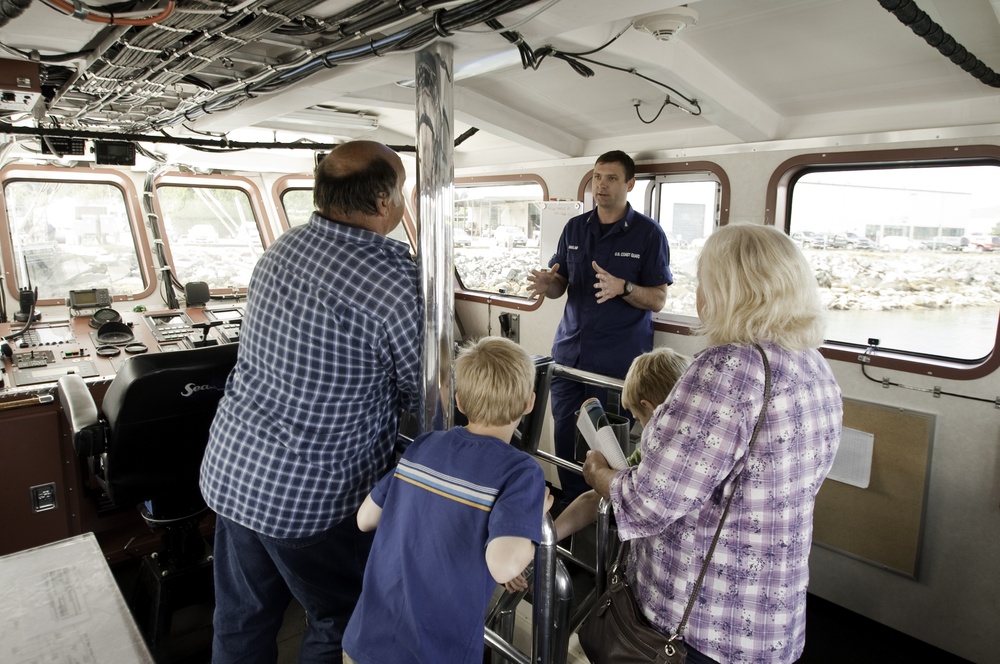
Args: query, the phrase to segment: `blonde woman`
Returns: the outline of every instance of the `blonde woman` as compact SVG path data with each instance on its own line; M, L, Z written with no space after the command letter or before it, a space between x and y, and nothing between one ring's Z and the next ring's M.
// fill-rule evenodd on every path
M803 255L786 234L770 226L737 224L721 228L707 239L698 261L698 312L709 347L698 353L665 402L655 410L641 440L642 461L637 466L614 472L599 453L590 452L584 467L585 479L598 493L611 500L621 540L632 540L627 572L643 614L659 631L675 633L738 474L743 474L684 635L690 664L758 662L793 663L802 653L805 637L806 594L815 497L834 460L842 429L842 396L829 366L816 348L822 343L822 309L815 280ZM764 364L754 344L765 350L771 369L772 395L752 454L747 458L748 443L763 402Z

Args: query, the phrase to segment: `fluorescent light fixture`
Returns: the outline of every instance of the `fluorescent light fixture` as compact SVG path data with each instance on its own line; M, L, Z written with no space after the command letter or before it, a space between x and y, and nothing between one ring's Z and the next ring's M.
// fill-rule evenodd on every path
M503 51L466 63L455 69L454 79L456 81L483 75L515 66L522 66L520 50L514 49ZM396 82L399 87L415 88L415 79L408 79Z
M314 106L273 118L273 122L277 122L316 127L328 127L366 131L373 131L379 128L378 117L360 111L356 112L345 111L330 107L320 106Z

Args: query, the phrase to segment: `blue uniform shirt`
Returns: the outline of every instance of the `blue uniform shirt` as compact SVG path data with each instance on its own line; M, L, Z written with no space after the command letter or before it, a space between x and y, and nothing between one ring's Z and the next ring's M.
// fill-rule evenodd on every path
M624 217L602 236L601 224L595 210L570 219L563 231L558 247L548 265L559 264L559 274L568 280L564 314L556 333L552 354L556 363L622 379L635 357L652 349L653 341L652 311L634 308L620 296L601 304L597 303L594 285L597 279L593 261L611 274L639 286L660 286L674 282L669 267L669 246L665 235L657 222L629 207Z

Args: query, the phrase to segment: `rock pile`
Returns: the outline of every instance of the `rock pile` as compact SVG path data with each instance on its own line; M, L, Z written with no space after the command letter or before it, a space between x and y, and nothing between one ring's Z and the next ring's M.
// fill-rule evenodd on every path
M804 251L813 268L825 304L832 310L871 310L875 311L918 308L951 308L981 306L996 307L1000 301L1000 252L978 253L931 251L899 252L832 250L808 250ZM455 265L467 289L526 296L527 275L541 263L537 248L524 249L456 252ZM694 316L697 251L692 249L672 249L671 266L674 277L665 311Z

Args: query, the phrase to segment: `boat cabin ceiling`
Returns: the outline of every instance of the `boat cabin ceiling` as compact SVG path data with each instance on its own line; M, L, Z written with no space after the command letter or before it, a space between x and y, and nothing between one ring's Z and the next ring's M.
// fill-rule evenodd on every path
M630 0L444 1L422 0L254 0L226 3L201 0L109 4L101 0L75 5L63 0L0 0L10 18L0 19L1 69L39 67L40 93L4 101L2 119L15 125L152 135L303 138L323 143L363 137L403 146L415 144L414 52L442 40L453 46L455 137L478 129L455 148L456 168L589 157L610 149L625 149L640 159L650 146L694 154L697 148L980 124L996 121L1000 78L989 66L1000 68L1000 1L974 0L704 0Z

